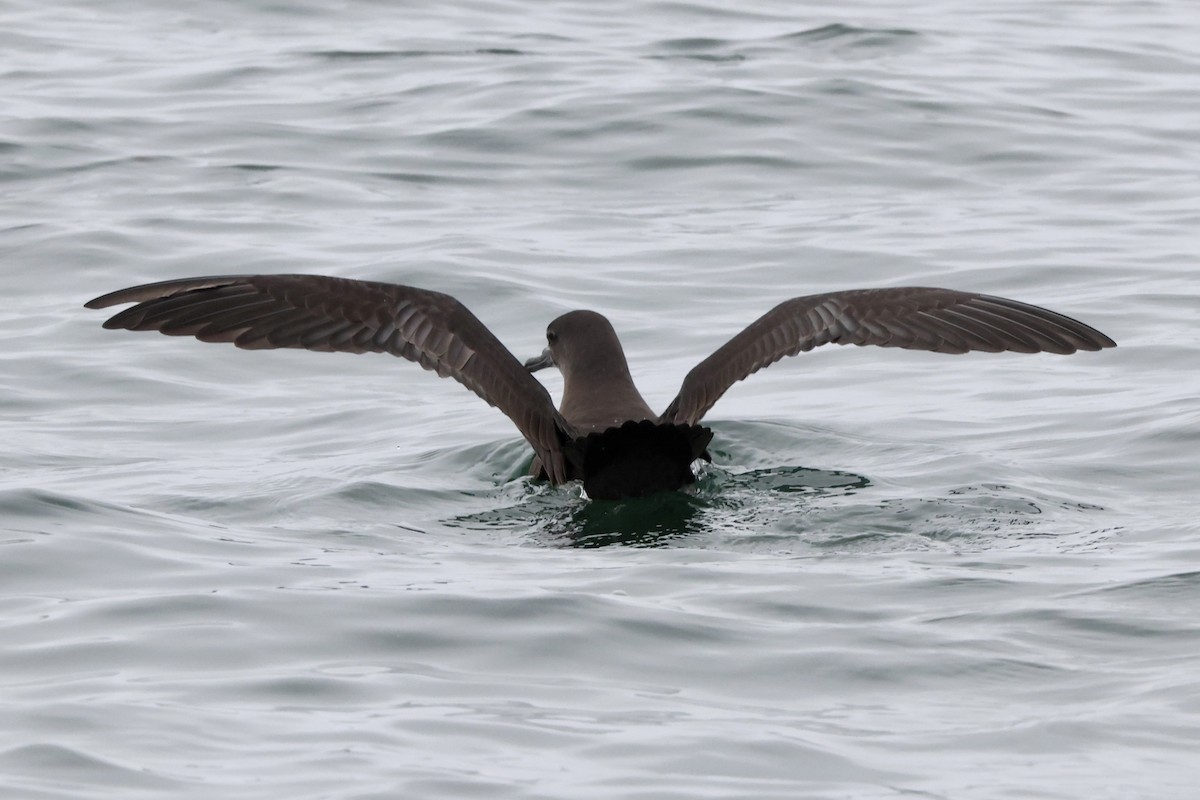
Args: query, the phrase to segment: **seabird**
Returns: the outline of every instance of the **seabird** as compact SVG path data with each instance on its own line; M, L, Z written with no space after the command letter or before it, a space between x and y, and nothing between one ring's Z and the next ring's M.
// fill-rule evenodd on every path
M680 391L661 414L655 414L634 385L620 341L608 319L593 311L570 311L548 324L546 351L522 365L464 305L450 295L403 285L314 275L232 275L171 280L122 289L88 301L88 309L135 303L104 322L106 329L157 330L166 335L188 335L207 342L230 342L242 349L297 348L323 352L390 353L459 382L510 418L534 451L533 472L556 485L580 478L590 499L615 499L677 489L695 481L692 463L706 457L713 432L698 423L730 386L776 361L829 343L879 346L957 354L973 351L1071 354L1117 346L1112 339L1085 324L1046 309L1005 298L938 288L910 287L846 290L793 298L777 305L693 368L684 379ZM564 376L563 399L559 409L532 372L555 365Z

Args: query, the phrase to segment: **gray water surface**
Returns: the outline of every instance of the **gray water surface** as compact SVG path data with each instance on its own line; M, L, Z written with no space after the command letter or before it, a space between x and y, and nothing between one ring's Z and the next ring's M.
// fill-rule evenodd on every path
M426 8L372 2L12 3L0 12L0 236L4 270L0 366L0 796L25 800L182 797L311 800L386 798L1192 798L1200 772L1200 526L1195 499L1200 447L1200 101L1200 18L1188 2L900 4L464 2ZM841 288L930 284L1015 297L1083 319L1119 341L1117 350L1071 356L945 355L829 347L785 361L735 387L711 412L714 457L693 492L613 505L527 481L528 450L509 421L460 387L395 358L253 351L104 329L82 302L119 287L195 274L304 271L417 285L457 295L521 358L540 352L546 322L570 308L593 307L614 321L646 399L664 408L689 368L781 298Z

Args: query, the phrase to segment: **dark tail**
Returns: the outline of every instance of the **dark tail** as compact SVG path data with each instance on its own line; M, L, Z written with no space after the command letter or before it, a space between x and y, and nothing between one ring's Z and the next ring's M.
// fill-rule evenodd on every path
M674 491L695 481L690 465L697 459L709 459L706 449L713 436L712 431L706 427L681 424L665 424L644 420L633 421L576 439L566 445L564 454L577 472L581 472L586 492L591 499L616 499L646 495L662 491Z

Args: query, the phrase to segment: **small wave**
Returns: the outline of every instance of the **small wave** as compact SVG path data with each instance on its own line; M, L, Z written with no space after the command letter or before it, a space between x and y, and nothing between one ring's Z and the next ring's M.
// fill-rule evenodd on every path
M439 50L435 49L385 50L322 50L312 51L302 54L308 57L332 61L369 61L413 59L440 57L466 57L480 55L517 57L534 55L534 53L513 48L493 47L456 50L450 49Z
M12 748L0 753L0 764L7 773L19 775L51 775L57 784L74 784L94 788L97 784L128 789L149 790L163 790L177 786L177 782L151 773L140 767L125 766L102 759L80 750L62 745L37 743Z
M855 46L874 47L888 46L897 42L920 36L919 32L908 29L878 29L861 27L840 23L834 23L777 37L780 41L809 41L813 42L843 39L850 39Z

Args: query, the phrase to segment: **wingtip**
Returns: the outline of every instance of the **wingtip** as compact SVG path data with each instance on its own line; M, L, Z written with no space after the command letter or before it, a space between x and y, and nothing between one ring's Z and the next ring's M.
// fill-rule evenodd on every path
M1116 341L1097 329L1076 320L1072 320L1082 329L1080 332L1080 337L1083 341L1077 345L1078 350L1091 351L1098 351L1117 347Z
M117 290L100 296L86 302L83 307L91 309L99 309L121 304L139 302L167 297L188 291L221 287L244 280L252 276L234 275L176 279L139 285Z
M116 292L112 292L92 299L83 304L83 308L94 309L99 309L111 306L119 303L119 301L113 297L127 290L121 290Z
M1106 349L1111 349L1118 346L1114 340L1098 330L1082 323L1078 323L1085 331L1086 337L1082 334L1077 334L1081 340L1072 344L1075 346L1064 354L1070 354L1079 351L1097 352Z
M162 296L169 293L166 290L167 283L152 283L119 289L89 300L84 304L84 308L95 309L100 309L131 302L139 302L152 296Z

